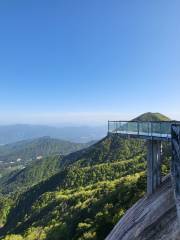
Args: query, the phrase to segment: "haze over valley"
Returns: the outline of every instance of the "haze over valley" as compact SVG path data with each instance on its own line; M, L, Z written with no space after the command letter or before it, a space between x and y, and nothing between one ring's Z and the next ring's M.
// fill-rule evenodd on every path
M15 142L28 139L32 139L47 136L54 138L61 139L78 143L85 143L89 142L93 140L97 140L105 136L107 132L107 124L105 125L91 127L93 126L78 126L56 127L41 125L32 125L18 124L16 125L0 125L0 143L1 145Z

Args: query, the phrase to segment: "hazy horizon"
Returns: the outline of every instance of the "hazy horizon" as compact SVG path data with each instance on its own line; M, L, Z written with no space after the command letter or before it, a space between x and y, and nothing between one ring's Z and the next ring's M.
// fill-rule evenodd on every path
M9 121L5 120L7 115L3 115L0 120L0 126L11 125L17 125L21 124L26 125L40 125L44 126L63 127L81 127L85 126L92 127L99 127L106 126L109 119L110 120L131 120L136 117L144 113L146 112L144 112L131 114L111 113L105 113L99 112L98 114L96 113L56 113L36 114L38 115L29 113L29 115L25 114L25 116L20 115L17 119L16 119L15 115L9 116L10 120ZM162 112L159 112L169 117L173 120L180 120L180 115L174 114L166 114ZM31 118L31 120L28 119ZM4 117L4 122L3 120ZM72 120L67 120L70 119Z

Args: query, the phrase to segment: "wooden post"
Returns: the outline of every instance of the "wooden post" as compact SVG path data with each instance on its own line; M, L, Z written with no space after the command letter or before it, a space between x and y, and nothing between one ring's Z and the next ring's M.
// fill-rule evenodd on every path
M153 140L148 140L147 143L148 146L146 147L148 148L147 155L147 191L148 195L152 195L153 191L154 193L161 183L161 161L162 149L162 145L161 141Z

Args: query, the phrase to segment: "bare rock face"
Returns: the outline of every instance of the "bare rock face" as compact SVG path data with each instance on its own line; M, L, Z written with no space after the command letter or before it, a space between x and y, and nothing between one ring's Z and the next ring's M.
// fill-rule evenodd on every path
M120 220L111 232L107 237L106 240L167 240L180 240L180 228L178 223L177 214L172 186L170 177L168 176L163 182L161 186L154 194L150 196L146 196L137 202L132 208L128 210L124 217Z

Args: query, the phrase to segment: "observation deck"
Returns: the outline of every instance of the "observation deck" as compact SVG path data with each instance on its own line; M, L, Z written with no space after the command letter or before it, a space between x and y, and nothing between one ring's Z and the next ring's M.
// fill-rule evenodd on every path
M174 121L124 121L108 121L108 134L117 134L122 136L123 137L132 138L136 138L148 140L171 141L171 125L176 124L180 123L180 122Z

